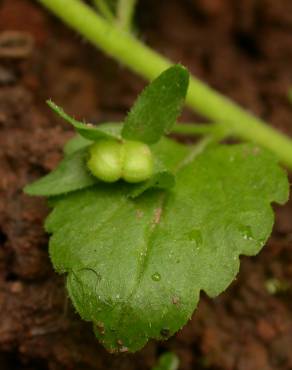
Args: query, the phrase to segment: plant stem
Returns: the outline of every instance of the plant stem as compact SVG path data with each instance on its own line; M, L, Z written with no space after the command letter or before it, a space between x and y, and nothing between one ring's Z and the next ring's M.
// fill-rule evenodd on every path
M105 1L106 0L93 0L93 2L95 6L100 12L103 17L110 22L113 22L115 18L114 17L108 5Z
M118 26L122 29L127 32L131 31L133 16L134 16L135 8L137 1L138 0L119 0L118 3L117 8L118 22Z
M218 132L222 132L222 125L220 124L213 124L193 123L178 123L174 125L172 129L172 133L183 135L192 136L197 136L202 135L213 134Z
M79 0L38 0L66 23L81 34L107 54L115 58L143 77L151 80L171 65L171 62L148 47L128 33L105 21L88 6ZM282 162L292 168L292 142L289 138L265 124L265 122L254 116L212 89L195 77L191 77L187 100L188 105L202 115L213 121L224 124L229 130L234 137L254 142L267 148L274 152Z

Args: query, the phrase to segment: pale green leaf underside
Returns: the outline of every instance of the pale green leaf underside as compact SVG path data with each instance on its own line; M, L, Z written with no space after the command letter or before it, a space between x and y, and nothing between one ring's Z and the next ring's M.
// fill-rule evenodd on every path
M239 271L239 255L255 255L261 249L271 232L274 218L270 202L284 203L288 196L288 183L286 175L278 166L273 156L266 152L250 145L234 145L230 146L217 146L207 150L193 161L178 171L175 188L169 192L149 191L133 201L126 196L126 191L117 184L109 186L97 185L84 191L72 193L56 203L56 207L47 220L46 227L52 235L50 243L50 255L56 270L67 274L67 285L71 299L83 319L93 322L96 334L105 347L113 351L126 350L135 351L143 347L150 338L162 339L174 333L188 321L197 305L201 289L213 298L224 290L232 281Z
M46 197L61 195L78 190L84 189L93 185L99 182L98 178L93 177L87 168L86 163L88 147L92 142L78 135L76 138L71 139L65 147L65 158L59 164L57 168L44 177L25 187L24 191L29 195L42 196L48 196ZM188 148L164 137L159 143L155 144L151 147L155 160L153 177L149 180L141 183L128 185L127 189L129 197L137 197L145 191L151 188L168 189L174 186L175 182L175 178L173 172L177 163L189 150Z

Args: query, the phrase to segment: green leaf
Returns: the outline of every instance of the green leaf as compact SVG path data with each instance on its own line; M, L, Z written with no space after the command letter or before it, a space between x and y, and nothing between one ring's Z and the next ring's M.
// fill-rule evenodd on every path
M94 124L81 122L68 115L62 108L50 100L48 100L47 103L52 110L62 118L72 125L80 135L89 140L95 141L101 139L121 139L121 135L122 125L115 123L111 123L101 124L97 126L92 125Z
M87 148L85 147L65 157L60 163L57 168L47 175L24 188L24 192L30 195L39 196L55 196L86 188L98 182L96 178L91 175L86 166Z
M172 173L165 169L161 169L160 167L155 169L156 172L153 175L150 179L144 182L133 185L132 186L129 192L129 196L133 198L135 198L139 196L147 190L151 188L160 189L171 189L175 184L175 177Z
M213 146L194 159L192 152L180 161L181 165L176 164L177 172L175 188L168 192L150 191L133 200L127 196L127 190L117 184L109 185L98 184L88 189L69 194L58 201L46 224L47 231L53 234L50 241L50 256L57 271L66 273L68 290L75 307L83 319L93 322L96 335L106 348L112 351L135 351L143 347L150 338L165 339L182 327L190 318L198 302L202 290L212 297L221 293L234 279L239 269L239 255L256 255L264 244L271 232L274 219L271 202L284 203L288 196L289 186L285 172L280 168L271 154L251 145Z
M86 139L80 135L78 134L72 138L67 141L63 149L65 156L66 156L70 155L79 150L87 147L88 148L93 142L90 140Z
M188 71L183 67L179 65L175 65L166 70L149 85L144 90L139 97L126 118L122 133L123 138L133 140L141 141L150 144L157 142L163 135L170 132L178 117L181 112L188 87L189 77Z

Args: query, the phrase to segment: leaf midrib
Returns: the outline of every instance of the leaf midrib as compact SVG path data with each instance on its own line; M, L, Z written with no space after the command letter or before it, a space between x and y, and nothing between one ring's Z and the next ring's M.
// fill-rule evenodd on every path
M128 296L126 300L122 303L120 319L118 321L118 325L121 325L127 313L125 306L132 306L129 304L138 291L144 275L147 268L150 254L151 254L152 246L151 240L155 231L160 223L161 220L164 214L164 206L167 199L167 194L164 192L160 194L157 206L155 207L146 232L145 243L146 247L143 253L143 258L139 264L139 271L137 275L137 279L132 289L132 292ZM198 155L202 153L207 146L212 142L212 138L208 137L202 140L196 145L193 148L181 161L179 161L174 172L177 174L180 171L194 160ZM161 211L159 218L159 222L155 222L156 212L159 208Z

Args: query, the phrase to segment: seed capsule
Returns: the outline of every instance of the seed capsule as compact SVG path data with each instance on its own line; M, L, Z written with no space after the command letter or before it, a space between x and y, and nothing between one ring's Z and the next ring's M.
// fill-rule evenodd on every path
M92 174L104 182L115 182L120 179L123 179L127 182L132 183L136 183L144 181L150 178L153 173L153 157L150 149L146 144L135 141L127 141L120 142L113 140L100 140L91 146L89 151L90 155L87 165Z
M136 183L144 181L148 179L152 176L153 172L153 161L152 154L148 145L135 141L125 141L123 147L124 151L123 156L123 174L122 176L125 181L131 183Z
M90 148L90 157L87 163L88 168L94 176L103 181L111 183L115 182L121 178L122 174L122 147L120 143L116 141L112 140L101 140L93 144Z

